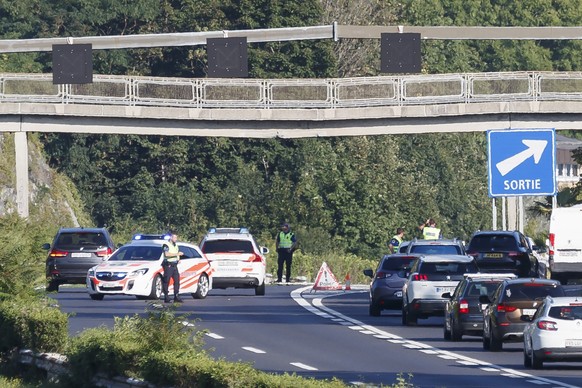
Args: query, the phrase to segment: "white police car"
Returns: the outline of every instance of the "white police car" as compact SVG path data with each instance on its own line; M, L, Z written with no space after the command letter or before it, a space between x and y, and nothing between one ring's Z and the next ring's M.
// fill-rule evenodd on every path
M105 295L134 295L139 299L159 299L162 295L162 280L163 272L162 263L164 259L163 247L169 240L170 235L135 235L130 243L122 246L115 251L108 260L88 270L86 284L91 300L102 300ZM213 270L208 261L198 246L184 242L177 242L180 250L183 254L178 265L180 276L180 294L190 293L196 299L204 299L212 287L212 278ZM170 281L169 292L173 295L173 285Z
M269 252L268 248L259 246L247 228L210 228L200 244L200 248L209 260L214 271L213 287L225 289L229 287L240 288L255 288L255 295L265 295L266 256L263 256Z

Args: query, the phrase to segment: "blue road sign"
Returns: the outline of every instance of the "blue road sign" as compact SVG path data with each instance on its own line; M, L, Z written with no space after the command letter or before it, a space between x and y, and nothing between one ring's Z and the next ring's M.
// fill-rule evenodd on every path
M556 182L555 129L507 129L505 130L488 130L488 156L489 196L494 197L530 195L534 196L547 195L556 195Z

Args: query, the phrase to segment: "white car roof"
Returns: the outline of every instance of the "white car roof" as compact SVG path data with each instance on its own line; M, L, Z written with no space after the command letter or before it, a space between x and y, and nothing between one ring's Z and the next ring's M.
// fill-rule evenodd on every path
M572 304L582 305L582 297L572 297L566 296L568 297L548 297L548 299L550 299L552 307L553 306L568 306Z
M435 254L435 255L420 256L418 260L425 262L456 262L469 263L474 261L474 258L469 256L461 255Z

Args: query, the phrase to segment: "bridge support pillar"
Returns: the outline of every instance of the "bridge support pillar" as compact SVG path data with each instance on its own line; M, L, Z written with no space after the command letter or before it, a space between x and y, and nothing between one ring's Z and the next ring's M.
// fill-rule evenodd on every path
M29 193L28 184L29 180L28 171L28 151L27 136L26 132L15 132L14 139L15 148L16 180L16 198L17 210L20 217L25 218L29 218Z

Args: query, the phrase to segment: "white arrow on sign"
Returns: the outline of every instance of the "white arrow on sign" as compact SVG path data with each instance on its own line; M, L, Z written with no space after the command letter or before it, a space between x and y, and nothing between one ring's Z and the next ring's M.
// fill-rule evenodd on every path
M547 145L548 141L546 140L529 140L525 139L521 142L528 147L524 150L496 164L496 166L501 175L504 176L517 167L529 158L533 156L535 164L539 164L538 163Z

